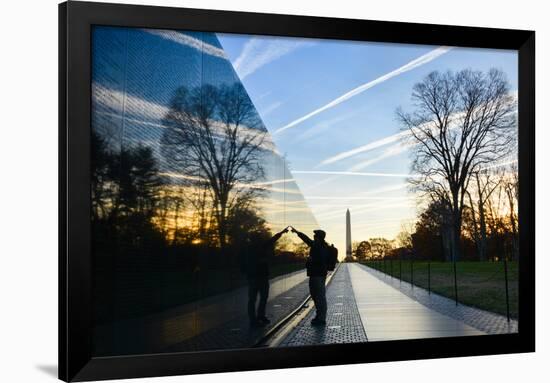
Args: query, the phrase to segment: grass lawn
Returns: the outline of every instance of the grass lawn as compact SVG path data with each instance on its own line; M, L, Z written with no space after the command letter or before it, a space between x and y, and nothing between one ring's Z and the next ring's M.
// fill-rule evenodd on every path
M504 262L457 262L457 280L458 302L500 314L506 316L506 294L505 289ZM411 274L411 261L388 261L369 261L361 262L364 264L410 283L412 275L413 284L426 289L430 286L431 291L455 300L453 263L449 262L435 262L413 261ZM518 262L508 262L508 282L510 309L510 317L517 318L518 313Z

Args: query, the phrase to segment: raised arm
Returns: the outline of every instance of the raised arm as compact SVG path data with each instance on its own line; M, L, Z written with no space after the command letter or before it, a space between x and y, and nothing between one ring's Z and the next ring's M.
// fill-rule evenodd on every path
M267 245L274 245L279 238L280 240L280 238L284 233L288 232L288 228L286 228L281 231L275 234L272 238L268 240Z
M301 240L309 246L311 247L312 246L314 242L306 235L305 234L298 231L292 227L292 229L291 227L292 232L296 233Z

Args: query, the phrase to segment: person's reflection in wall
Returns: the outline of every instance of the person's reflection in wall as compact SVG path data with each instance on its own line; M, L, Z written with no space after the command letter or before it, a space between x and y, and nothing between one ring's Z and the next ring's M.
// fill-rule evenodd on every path
M251 239L249 244L242 257L241 269L246 274L248 282L248 314L251 328L256 328L267 325L270 321L266 315L266 305L269 293L269 261L273 256L275 244L280 237L290 229L286 228L267 240L263 239Z

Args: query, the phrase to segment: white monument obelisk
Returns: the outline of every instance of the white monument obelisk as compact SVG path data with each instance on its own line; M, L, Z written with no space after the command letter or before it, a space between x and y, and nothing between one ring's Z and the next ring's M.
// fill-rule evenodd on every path
M352 251L351 232L350 213L349 209L347 209L346 214L346 257L347 261L352 259Z

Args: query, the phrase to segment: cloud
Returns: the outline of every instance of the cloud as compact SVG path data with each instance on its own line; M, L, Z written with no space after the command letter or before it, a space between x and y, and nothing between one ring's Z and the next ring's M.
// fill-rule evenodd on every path
M277 101L272 103L266 107L262 109L260 113L261 113L262 117L264 118L283 105L283 102L281 102Z
M321 161L320 165L326 165L348 158L358 154L366 152L394 143L398 142L409 135L409 131L404 131L399 133L391 135L358 147L347 151L345 151Z
M107 87L96 82L92 82L92 94L93 112L94 116L104 115L125 120L124 121L163 129L167 127L161 122L171 110L168 106L144 99L144 98ZM242 125L240 126L240 138L243 139L258 136L258 129ZM266 134L260 146L264 150L279 154L272 140L270 135ZM224 135L224 126L222 122L217 120L211 120L211 127L216 134L220 136ZM261 133L267 133L262 130Z
M340 200L344 201L363 200L396 200L411 199L414 197L402 197L404 196L396 197L381 197L359 196L308 196L307 199L310 200Z
M223 49L207 43L199 39L183 33L178 31L171 30L151 29L141 29L145 32L159 37L173 42L178 44L186 46L191 47L209 55L224 59L228 59L227 58Z
M416 140L407 140L408 137L412 138L410 130L406 130L383 138L355 148L339 153L320 162L319 166L331 164L359 154L374 150L387 145L394 144L377 157L358 164L347 170L353 171L360 170L385 158L400 154L409 148L416 145ZM453 130L462 128L461 122L464 118L465 112L455 112L450 117L450 124L449 129ZM437 125L428 123L421 125L424 130L427 126L434 134L438 130ZM517 97L517 91L511 92L513 98Z
M408 187L408 183L406 182L401 182L401 183L383 186L376 189L372 189L368 191L361 193L363 195L384 194L385 194L404 189Z
M321 172L317 174L332 174L332 176L319 181L311 185L306 189L316 189L323 185L335 182L339 178L344 175L356 175L375 174L373 173L359 173L357 172L373 164L381 161L385 159L405 152L412 144L401 142L402 138L409 134L408 132L402 132L373 142L351 150L338 154L323 161L318 165L315 168L341 160L355 155L361 153L376 149L389 144L397 142L397 143L384 150L382 153L375 157L359 163L349 168L342 172ZM382 173L374 173L378 175Z
M332 175L355 176L378 177L401 177L399 178L419 177L416 175L396 173L363 172L341 171L309 171L293 170L292 173L295 174L311 174Z
M373 87L394 77L428 63L452 49L452 47L441 46L419 57L396 69L358 87L357 87L335 99L323 106L305 115L278 129L274 132L277 134L289 129L312 117L345 101Z
M355 219L357 218L359 213L372 212L384 210L397 209L411 209L416 208L415 202L411 200L405 200L400 201L388 201L388 203L379 202L373 203L369 203L361 205L357 204L353 206L351 212ZM325 222L329 220L336 219L343 219L344 215L344 211L339 209L331 211L315 213L315 217L320 221ZM315 210L315 206L312 206L312 210Z
M333 183L342 176L370 176L393 177L401 177L405 178L412 177L417 177L413 176L404 174L384 173L374 173L358 172L359 168L358 164L356 169L353 167L344 171L303 171L302 175L303 174L318 174L331 175L331 176L309 185L306 188L306 190L315 190L324 185ZM388 152L389 153L385 154L384 153L377 157L361 163L359 164L363 168L390 156L395 154L392 152ZM297 173L294 170L293 173Z
M296 179L290 178L286 179L280 179L262 182L258 182L253 185L270 185L284 183L294 183Z
M272 91L270 90L268 91L267 91L258 96L255 100L257 102L265 98L269 97L272 93Z
M235 69L242 80L255 72L262 67L286 55L291 53L300 48L314 44L310 41L298 39L262 37L253 37L245 43L242 51L233 64Z
M395 156L400 154L406 151L412 145L407 145L400 143L391 146L385 149L382 153L375 157L361 162L354 165L346 170L351 171L358 171L363 169L369 166L379 162L387 158Z
M273 184L284 182L287 182L287 180L282 181L280 180L275 180L273 181L262 182L256 183L242 183L238 182L234 184L236 188L245 189L254 189L263 190L276 193L296 194L301 196L302 194L299 190L282 188L270 187ZM178 173L174 172L163 172L159 175L163 176L176 179L181 179L193 181L203 181L207 179L201 177L183 174Z
M322 132L323 132L331 128L335 125L349 119L358 113L354 111L349 113L338 116L328 120L324 120L307 129L295 137L294 142L296 143L311 139L320 136Z

